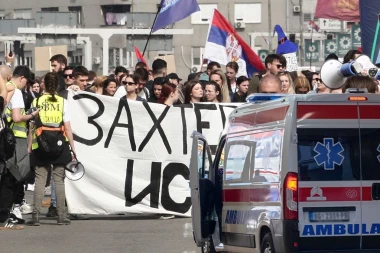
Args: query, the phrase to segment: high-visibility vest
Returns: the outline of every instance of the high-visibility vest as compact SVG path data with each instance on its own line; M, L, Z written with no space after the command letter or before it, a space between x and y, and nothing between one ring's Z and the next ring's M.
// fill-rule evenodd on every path
M12 129L15 136L15 137L22 138L27 138L27 133L28 131L27 126L27 122L19 122L17 123L13 122L12 115L12 110L7 106L6 111L5 109L5 114L7 122L10 124L10 128ZM25 108L22 108L21 111L21 115L26 115ZM6 84L7 85L14 85L15 89L17 89L16 85L12 82L11 81Z
M33 100L32 106L40 109L38 117L40 118L36 121L36 125L33 133L32 150L38 149L37 134L43 131L62 131L65 137L66 142L69 142L65 134L63 117L64 107L64 99L56 94L55 97L58 100L55 102L48 101L51 95L47 94Z

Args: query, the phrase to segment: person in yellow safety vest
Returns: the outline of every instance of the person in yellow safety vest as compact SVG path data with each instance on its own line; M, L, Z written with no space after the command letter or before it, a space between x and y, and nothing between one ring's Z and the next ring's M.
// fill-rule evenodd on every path
M31 70L26 66L17 66L14 70L10 81L5 85L14 87L13 91L8 93L7 101L9 101L5 109L6 119L16 138L16 147L15 156L8 161L14 162L16 158L16 161L19 171L26 172L30 171L30 164L29 155L27 151L27 121L34 119L38 113L38 110L28 115L25 113L25 105L22 93L22 91L26 86L31 77ZM20 209L21 204L24 198L24 180L27 178L21 179L19 177L14 186L14 207L10 215L20 223L24 223Z
M41 208L46 180L51 167L53 167L53 177L56 187L56 193L58 217L57 221L58 225L66 225L70 224L70 220L66 218L65 211L65 188L64 184L65 174L65 165L72 161L72 157L70 149L75 152L72 132L70 122L70 117L67 100L57 95L57 91L59 84L59 78L58 73L50 72L44 77L46 91L41 97L34 99L32 106L40 108L39 114L35 121L29 125L28 151L30 152L31 164L35 169L35 182L34 199L32 219L26 223L31 226L39 226L39 216L41 212Z

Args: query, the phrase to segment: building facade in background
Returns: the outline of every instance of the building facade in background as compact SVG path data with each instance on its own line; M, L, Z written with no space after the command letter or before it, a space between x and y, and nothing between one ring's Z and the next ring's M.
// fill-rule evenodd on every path
M17 27L72 28L149 29L153 24L160 0L68 0L64 1L52 0L41 0L37 1L23 0L13 0L0 7L0 45L1 61L6 42L21 41L15 43L18 56L17 64L29 65L33 70L35 60L34 47L57 45L64 44L68 46L68 56L70 65L80 65L84 63L84 55L83 44L78 37L88 36L92 43L92 69L102 74L102 39L96 35L73 35L37 34L34 41L28 41L28 34L17 34ZM190 72L195 72L205 69L202 65L202 54L214 8L218 9L235 27L244 40L257 52L261 50L275 50L277 46L277 37L270 38L273 34L273 27L277 24L281 25L291 39L299 43L300 29L302 27L305 39L311 39L311 31L308 22L313 19L316 0L303 0L303 17L298 0L198 0L201 11L185 19L170 26L165 30L176 29L193 29L193 35L152 35L145 54L146 59L150 65L157 56L174 55L175 63L172 67L184 80ZM142 53L144 48L148 35L113 35L109 41L109 60L110 72L115 66L122 65L128 68L132 68L136 62L133 49L135 44ZM323 41L327 38L335 39L334 32L345 32L339 27L338 31L324 31L313 34L314 43L319 43L319 52L314 54L317 58L312 65L319 65L324 58Z

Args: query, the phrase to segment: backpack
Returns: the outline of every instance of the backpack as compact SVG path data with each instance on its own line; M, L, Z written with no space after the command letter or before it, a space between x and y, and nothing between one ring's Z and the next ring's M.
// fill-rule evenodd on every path
M54 159L60 156L65 147L66 143L66 138L64 132L63 122L61 122L59 127L55 127L44 125L41 121L40 117L36 117L36 132L37 142L40 150L45 153L44 155L50 159ZM62 103L62 120L63 118L63 110L64 106ZM38 106L39 98L37 98L36 108Z

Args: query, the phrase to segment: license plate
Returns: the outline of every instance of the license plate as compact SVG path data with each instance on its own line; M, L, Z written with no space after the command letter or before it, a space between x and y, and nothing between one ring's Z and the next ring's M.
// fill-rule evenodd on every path
M310 222L314 222L333 221L349 221L349 211L342 211L338 212L309 212L309 218Z

